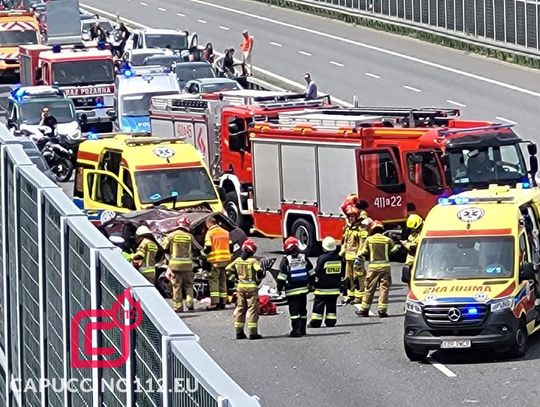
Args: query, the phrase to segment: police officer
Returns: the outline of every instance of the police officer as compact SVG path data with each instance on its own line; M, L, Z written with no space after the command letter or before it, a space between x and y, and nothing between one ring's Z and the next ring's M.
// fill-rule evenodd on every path
M256 243L252 239L247 239L242 246L242 254L226 267L229 278L232 282L237 283L237 304L234 313L234 323L236 331L236 339L246 339L244 328L247 314L247 323L250 341L263 338L258 332L259 307L258 292L258 287L265 275L258 260L253 257L257 249Z
M277 277L277 291L280 296L281 292L284 288L288 302L292 329L289 335L291 337L300 337L306 334L307 318L307 295L309 291L309 287L313 281L315 273L311 261L300 251L298 240L294 237L290 237L285 240L284 245L285 255L280 264L280 272Z
M177 224L180 228L170 233L163 239L162 244L163 248L169 255L167 276L171 282L173 306L175 312L182 312L183 308L184 292L185 294L186 305L189 311L194 309L193 298L193 280L194 278L192 256L192 248L193 240L192 235L188 232L190 223L187 217L178 218Z
M369 312L376 289L379 288L378 312L381 318L387 317L388 301L388 296L391 283L391 265L389 255L396 252L398 248L390 238L383 235L384 227L382 223L378 221L374 221L371 225L370 234L366 239L360 253L363 259L369 261L366 279L366 289L358 314L365 317L369 317Z
M209 277L211 304L207 309L212 310L225 308L227 296L227 283L225 267L231 262L230 238L229 233L218 225L214 217L209 217L206 222L208 230L205 237L204 252L207 256L207 260L211 267Z
M133 257L133 264L151 283L155 283L155 269L157 260L156 260L158 252L158 246L154 239L152 233L148 227L143 225L138 228L136 232L136 235L139 242L137 249Z
M315 289L314 293L315 297L309 328L320 328L324 317L325 326L329 327L335 327L337 320L337 301L340 291L341 282L344 277L344 269L341 256L336 252L337 246L335 239L331 237L325 237L322 242L322 247L325 253L318 258L315 270Z
M423 224L423 219L417 214L412 214L407 217L406 223L406 227L409 231L407 239L400 242L407 251L407 256L406 263L410 268L413 265L417 248L419 241L419 239Z

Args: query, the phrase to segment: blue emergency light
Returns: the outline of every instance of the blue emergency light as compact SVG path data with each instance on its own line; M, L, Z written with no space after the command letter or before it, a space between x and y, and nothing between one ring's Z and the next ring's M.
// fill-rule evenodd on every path
M57 44L52 46L52 52L55 53L60 53L61 51L61 45Z
M103 98L99 97L97 99L96 97L96 102L95 107L100 108L102 108L104 106L104 102Z
M471 317L473 318L478 316L479 311L477 307L473 306L469 306L471 307L466 307L464 308L462 313L464 317L464 318Z
M92 132L88 132L87 136L87 140L98 140L98 135Z
M106 48L106 43L103 41L98 41L97 45L97 49L100 50L105 50Z
M523 189L527 189L531 188L531 184L528 182L524 182L521 184Z
M438 200L438 204L443 205L459 205L468 204L470 201L470 199L466 197L457 197L453 198L449 197L451 198L439 198Z

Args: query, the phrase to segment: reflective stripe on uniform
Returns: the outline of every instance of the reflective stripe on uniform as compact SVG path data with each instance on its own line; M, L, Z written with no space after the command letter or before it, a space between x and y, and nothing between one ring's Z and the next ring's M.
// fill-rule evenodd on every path
M314 320L321 320L323 319L323 315L316 313L312 313L311 318Z
M246 325L242 322L235 322L234 324L235 328L244 328L244 325Z
M225 263L230 262L231 258L231 254L229 248L229 243L230 237L228 232L222 228L214 224L208 231L205 240L205 246L211 246L211 253L209 254L207 259L209 263L213 264L220 263Z
M340 292L339 288L331 289L317 288L314 293L316 295L339 295L340 293Z
M309 291L307 287L299 287L301 288L289 289L285 291L287 296L292 296L296 295L307 294Z
M242 281L238 283L237 288L240 289L255 289L257 288L257 284L254 282L246 282Z
M327 313L325 318L331 320L336 320L337 318L336 314L331 313Z
M251 322L247 324L247 327L250 328L257 328L257 324L258 325L255 321L254 323L252 322Z

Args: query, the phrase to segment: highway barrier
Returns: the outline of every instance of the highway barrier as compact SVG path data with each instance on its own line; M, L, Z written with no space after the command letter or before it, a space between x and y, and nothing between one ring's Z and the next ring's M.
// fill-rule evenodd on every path
M294 9L373 28L413 37L432 42L536 68L540 68L540 2L536 0L256 0L264 3Z
M161 406L242 407L259 406L258 399L245 393L210 357L198 343L198 338L183 322L147 280L125 260L117 249L94 227L58 186L41 173L25 153L20 143L4 126L0 126L0 406L110 406Z

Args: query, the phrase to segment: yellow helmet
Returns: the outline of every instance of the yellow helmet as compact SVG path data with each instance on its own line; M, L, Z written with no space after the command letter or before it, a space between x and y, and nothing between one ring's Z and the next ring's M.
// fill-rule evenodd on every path
M423 220L419 215L415 214L410 214L412 215L409 215L406 221L406 227L413 230L418 228L422 225L423 221Z

